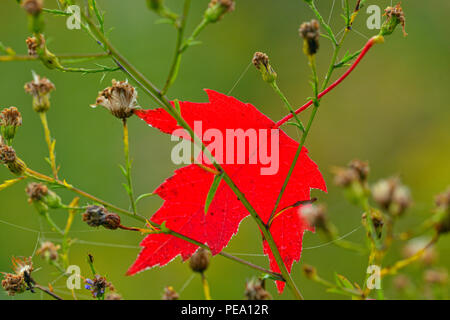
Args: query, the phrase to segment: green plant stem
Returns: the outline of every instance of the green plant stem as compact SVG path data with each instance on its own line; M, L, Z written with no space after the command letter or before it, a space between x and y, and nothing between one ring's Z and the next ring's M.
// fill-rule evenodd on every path
M181 116L172 106L166 96L162 95L160 91L143 75L122 56L96 28L96 26L84 15L83 17L103 45L105 50L109 51L116 62L122 69L125 72L134 79L137 83L145 92L159 103L190 135L197 144L202 146L202 150L208 150L195 134L193 130ZM233 191L256 222L261 230L271 250L284 279L292 292L297 299L304 299L293 281L285 265L273 238L269 231L253 207L224 170L212 157L209 152L207 154L216 170L224 173L224 180ZM193 36L194 38L208 23L201 23L199 27L194 31Z
M186 23L187 18L189 11L191 0L185 0L184 4L184 8L182 16L178 18L180 20L178 24L176 24L177 30L177 37L174 58L164 87L161 92L162 95L165 95L171 86L175 81L177 77L179 68L181 63L182 53L181 48L183 44L183 40Z
M161 225L153 222L138 214L135 214L94 196L67 183L67 182L58 180L50 177L28 168L26 174L31 177L40 181L58 185L67 189L77 194L102 205L116 212L134 219L142 223L148 223L158 229L162 229ZM225 252L220 252L219 255L262 272L270 275L280 281L284 281L283 276L278 273L274 272L239 258ZM165 234L171 235L186 241L210 251L209 247L202 243L169 229L167 227L163 229Z
M61 235L64 235L63 229L62 231L57 224L52 220L50 214L47 212L46 211L45 216L46 220L52 228L56 231Z
M207 300L212 300L210 292L210 288L205 274L202 271L201 275L202 285L206 301Z
M88 61L88 59L90 60L107 58L110 55L107 53L98 53L96 54L63 54L57 55L57 58L61 60L74 60L78 59ZM40 59L38 56L20 55L4 55L0 56L0 62L19 61L36 61Z
M186 40L180 49L181 52L184 52L192 43L205 28L210 22L205 18L204 17L197 27L194 30L190 37Z
M336 48L338 45L338 43L332 30L330 26L327 24L318 10L315 4L315 2L314 0L309 3L308 4L308 5L312 10L316 16L320 23L326 31L327 31L328 35L333 43L333 44Z
M51 139L51 134L49 129L47 117L46 112L40 112L39 114L43 128L44 128L45 139L48 147L49 153L49 158L54 178L57 179L58 177L58 169L56 165L56 159L54 151L55 143L55 141Z
M131 174L131 166L132 166L129 154L129 134L128 130L127 121L126 119L123 119L123 132L124 152L126 165L125 170L125 174L127 181L127 192L129 196L133 214L137 214L136 204L134 199L134 195L132 179Z
M280 97L283 102L287 108L290 113L292 114L298 125L301 131L304 132L305 130L304 126L302 122L291 105L286 97L280 89L277 84L276 81L273 81L270 85L274 90Z

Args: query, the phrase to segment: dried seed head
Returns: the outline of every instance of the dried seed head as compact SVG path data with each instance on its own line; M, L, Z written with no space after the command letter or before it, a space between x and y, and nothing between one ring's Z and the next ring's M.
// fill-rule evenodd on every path
M209 265L210 260L209 253L206 249L202 248L199 248L192 256L189 261L190 268L195 272L203 273L208 267Z
M43 6L43 0L25 0L22 4L22 6L27 13L34 16L38 15L42 12Z
M390 178L381 180L374 184L372 188L372 195L375 201L382 208L386 210L391 214L395 216L399 216L403 214L412 204L412 200L409 188L401 184L400 178L395 177Z
M440 285L446 285L448 282L448 271L445 269L429 269L431 270L426 270L424 274L424 280L426 283Z
M302 269L306 277L311 280L315 279L317 276L317 272L316 268L310 265L304 265L303 264Z
M110 213L106 214L103 221L102 226L107 229L114 230L118 228L121 224L121 220L119 216L117 214L113 213Z
M371 220L372 218L372 223L375 229L376 237L381 238L383 226L384 226L384 219L383 215L380 211L376 210L372 210L370 214ZM367 226L368 224L367 219L368 215L366 211L362 216L363 225ZM369 236L371 236L370 233Z
M426 238L417 238L409 241L402 249L402 254L405 259L410 258L416 254L421 250L426 247L430 240ZM426 249L424 253L420 258L420 262L427 266L434 264L438 259L438 252L434 246L431 246Z
M125 119L133 115L135 109L138 108L137 101L137 92L134 87L129 84L125 81L120 81L112 80L112 86L104 89L103 91L99 92L95 105L90 105L93 107L100 105L104 107L112 113L116 117L121 119Z
M46 78L39 78L41 77L33 72L33 81L25 84L24 89L25 87L25 92L30 94L33 98L33 107L34 111L39 112L46 112L50 107L50 94L55 88L54 84Z
M256 52L253 57L252 62L254 65L261 73L263 80L268 83L273 83L277 78L277 73L275 72L270 64L269 57L264 53L260 52Z
M41 244L41 246L36 252L37 255L46 260L49 260L54 261L58 260L59 254L58 256L58 251L61 247L60 245L56 245L50 241L46 241Z
M306 55L311 56L316 54L319 48L320 28L319 22L316 20L312 20L309 22L305 22L300 25L299 32L300 36L304 39L304 51Z
M345 168L339 167L333 169L334 177L334 182L337 186L342 187L346 187L350 186L353 182L355 182L359 180L359 176L357 172L354 169L350 168Z
M1 283L3 288L7 293L10 297L11 296L25 292L26 288L26 284L23 275L19 275L8 273L3 273L3 279Z
M96 227L102 226L108 229L112 229L113 230L117 229L120 225L120 218L117 214L108 212L107 209L101 206L92 205L88 207L82 217L84 222L86 222L89 226Z
M247 281L244 294L246 300L272 300L272 297L269 292L265 290L264 282L258 279L253 279L249 281Z
M356 159L354 160L353 160L349 163L348 167L354 169L358 174L361 182L362 181L363 182L367 180L370 170L369 164L367 161L363 161Z
M10 172L16 175L21 175L25 172L26 168L27 168L25 163L18 157L17 156L15 150L11 147L7 145L3 144L2 140L0 138L0 163L1 163L5 164L8 168Z
M36 37L29 37L26 39L26 43L28 50L28 55L34 57L38 55L38 49L44 49L45 47L45 39L43 35L41 33L39 36L39 43L38 40L37 41Z
M7 165L14 163L17 159L16 153L14 149L11 147L7 145L1 144L0 147L0 162Z
M0 115L0 126L5 126L3 127L9 126L18 127L22 125L22 118L21 114L16 107L11 107L3 110Z
M401 6L399 2L395 7L390 7L390 6L385 9L385 16L387 16L387 20L384 23L381 29L380 34L383 36L392 34L397 26L400 24L402 27L404 36L408 36L405 30L405 24L406 22L405 15Z
M174 289L173 287L169 286L168 286L164 288L163 297L162 295L162 300L177 300L179 299L179 295L178 294Z
M308 205L301 207L301 213L302 217L306 220L309 225L327 231L328 229L327 224L327 220L326 209L324 205L317 205L311 204L313 205Z
M101 297L104 295L107 288L113 288L111 283L108 282L106 278L99 275L95 275L94 279L86 279L85 282L85 289L91 291L93 297L96 298Z
M221 20L226 13L234 11L235 7L235 1L233 0L211 0L208 6L208 8L205 12L205 18L208 22L213 23L214 23Z
M28 194L30 202L31 201L39 201L48 194L48 190L49 191L47 186L41 183L29 183L26 189L26 193Z
M102 225L104 220L104 218L108 213L109 212L105 208L100 206L92 205L87 208L85 213L82 216L83 221L85 222L90 226L94 227L98 227Z

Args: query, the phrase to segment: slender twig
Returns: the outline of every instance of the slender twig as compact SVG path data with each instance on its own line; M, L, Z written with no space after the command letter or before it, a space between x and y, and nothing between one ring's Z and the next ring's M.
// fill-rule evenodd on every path
M94 196L67 183L67 182L58 180L50 177L28 168L26 174L35 179L49 183L56 184L95 202L100 204L116 212L127 216L143 223L148 223L154 227L160 230L162 226L149 220L139 214L135 214L112 204ZM219 255L267 274L271 275L276 279L280 281L284 281L284 277L278 273L269 270L251 263L225 252L220 252ZM171 235L191 243L208 250L211 251L209 247L204 244L165 227L163 232L166 234Z
M131 166L132 166L129 154L129 135L128 131L127 120L123 119L123 133L124 152L126 165L125 163L125 169L124 173L126 177L127 181L127 193L129 196L132 210L135 215L137 211L136 206L136 204L134 199L133 182L132 184L131 170Z
M78 59L82 60L87 59L93 60L91 59L101 59L106 58L110 55L107 53L97 53L95 54L62 54L56 55L57 58L61 60L74 60ZM0 56L0 62L19 61L35 61L39 60L39 56L21 55L4 55Z
M276 81L271 82L271 86L278 95L279 95L281 99L284 103L288 110L293 116L296 121L299 128L302 132L306 131L302 122L299 118L292 106L286 97L283 93L278 86Z
M59 296L48 289L38 284L34 283L33 286L33 288L36 288L40 290L49 295L57 300L65 300Z
M52 140L51 135L48 124L46 112L40 112L39 114L44 129L45 139L48 147L49 153L49 158L53 175L55 179L58 179L58 169L56 165L55 148L55 140Z

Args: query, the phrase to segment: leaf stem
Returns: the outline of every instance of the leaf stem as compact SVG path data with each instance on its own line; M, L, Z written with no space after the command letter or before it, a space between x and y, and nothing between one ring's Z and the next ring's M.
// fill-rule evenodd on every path
M284 103L290 113L292 114L296 121L301 131L304 132L305 130L304 126L302 122L299 118L292 106L286 97L280 89L277 84L276 81L273 81L270 85L279 96Z

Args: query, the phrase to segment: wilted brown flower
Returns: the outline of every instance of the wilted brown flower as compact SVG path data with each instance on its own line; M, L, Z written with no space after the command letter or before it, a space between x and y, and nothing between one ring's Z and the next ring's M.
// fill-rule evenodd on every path
M272 83L277 79L277 74L273 69L269 62L269 57L264 53L260 52L256 52L253 57L252 62L257 69L261 72L262 77L265 82Z
M327 230L327 220L326 209L324 205L317 205L311 204L313 205L308 205L301 207L301 214L302 216L307 222L310 226L316 227L320 229Z
M203 248L199 248L192 256L189 261L190 268L195 272L203 273L208 267L209 265L210 259L208 250L207 250Z
M162 300L177 300L179 299L179 295L178 294L174 289L173 287L169 286L168 286L164 288L163 297L162 295Z
M394 25L400 24L402 25L403 33L404 36L408 36L405 30L405 26L406 22L405 15L401 6L400 3L393 7L390 6L385 9L385 15L387 16L387 20L386 22L387 24L392 23L396 24Z
M253 279L249 281L247 281L244 294L246 300L272 300L272 296L269 292L265 290L264 282L258 279Z
M309 22L305 22L301 24L299 31L300 36L304 39L304 51L306 55L310 56L316 54L319 48L320 28L319 22L316 20L312 20Z
M108 210L102 206L90 205L86 210L82 217L84 222L86 222L89 226L96 227L102 226L108 229L114 230L120 227L120 222L121 222L120 218L117 214L108 212Z
M0 126L7 127L7 126L18 127L22 125L22 117L19 111L16 107L9 107L11 108L6 108L1 112L0 117Z
M400 179L396 177L392 177L392 178L380 180L372 187L372 195L374 199L379 205L382 208L389 211L392 215L398 216L404 213L407 208L411 206L412 202L411 195L409 189L405 186L401 184Z
M25 84L25 92L30 94L33 98L33 109L37 112L46 112L50 107L50 99L49 101L51 91L55 90L54 84L46 78L39 78L41 77L33 72L33 81Z
M22 4L22 6L28 14L36 16L37 15L41 13L43 8L43 0L25 0Z
M26 192L29 197L29 201L39 201L48 194L48 190L49 191L47 186L41 183L31 183L27 185Z
M113 291L113 287L112 284L108 282L106 278L99 275L95 275L94 279L86 279L85 282L85 288L90 291L91 291L93 297L95 298L100 297L104 295L107 288L108 288Z
M138 108L137 101L137 92L134 87L125 81L120 81L112 80L112 86L104 89L103 91L99 92L96 102L92 107L96 107L97 105L101 105L111 112L114 116L121 119L125 119L133 115L134 110Z
M39 44L37 38L35 37L29 37L26 39L26 43L28 50L28 55L33 57L38 55L38 51L37 53L38 47L43 50L45 47L45 39L43 35L41 33L39 36Z
M35 253L44 259L54 261L58 260L58 251L61 247L60 245L56 245L49 241L47 241L42 243L40 248Z
M3 278L2 282L2 286L5 291L7 291L8 295L11 296L25 292L26 288L26 284L22 275L18 275L9 273L3 273L4 280Z
M15 162L17 158L15 150L11 147L7 145L1 144L0 147L0 162L7 165Z

